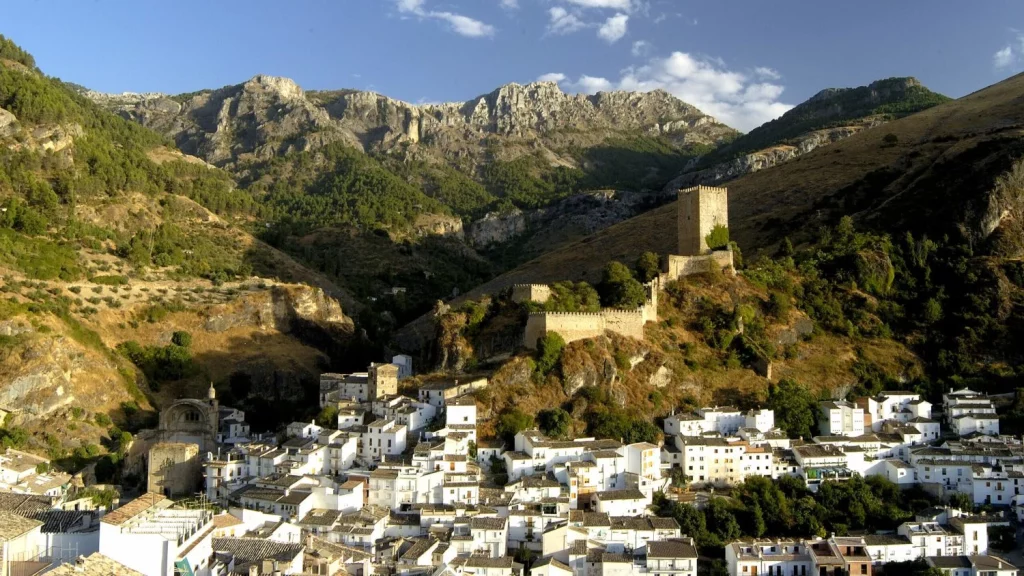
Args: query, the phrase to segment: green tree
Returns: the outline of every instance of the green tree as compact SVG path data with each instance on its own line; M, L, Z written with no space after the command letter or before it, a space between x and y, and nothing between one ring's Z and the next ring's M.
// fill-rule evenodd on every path
M505 440L508 445L513 446L515 435L520 432L534 427L534 417L517 408L513 408L499 416L496 428L496 434Z
M633 309L643 305L646 300L646 291L641 283L634 278L632 272L623 264L613 260L607 264L603 271L602 280L598 287L598 291L603 306L624 309Z
M336 428L338 425L338 415L339 411L337 407L329 404L322 409L316 418L317 424L323 427Z
M779 320L784 320L788 319L792 306L789 296L787 294L777 291L772 291L766 305L766 312L771 316Z
M727 227L720 224L716 224L705 238L705 241L709 249L714 250L723 249L729 246L729 231Z
M949 498L949 506L967 512L972 512L974 508L973 498L969 495L961 492L956 492Z
M790 379L785 379L769 386L767 406L774 411L776 425L792 438L801 438L810 439L816 426L816 417L818 410L817 402L806 387Z
M634 270L636 278L642 283L647 283L657 278L660 273L660 260L657 254L649 251L644 251L638 258L635 264Z
M174 345L179 346L185 348L190 348L192 343L192 337L190 333L186 331L176 331L172 334L172 338L171 340Z
M537 423L541 431L549 437L558 438L564 437L569 431L571 424L571 418L570 414L561 408L557 408L545 409L540 411L537 416Z
M543 337L538 340L537 349L537 360L536 367L539 372L546 375L552 371L557 364L566 345L565 340L557 332L549 331Z

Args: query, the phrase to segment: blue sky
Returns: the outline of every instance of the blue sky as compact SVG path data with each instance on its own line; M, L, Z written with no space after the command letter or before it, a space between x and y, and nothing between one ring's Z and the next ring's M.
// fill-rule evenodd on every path
M916 76L931 88L956 98L1024 70L1024 31L1024 2L1013 0L860 0L856 2L687 0L178 0L174 2L102 0L23 0L5 3L0 30L33 53L44 72L105 92L154 91L176 93L239 83L258 73L291 77L306 89L356 88L372 90L411 102L465 100L490 91L503 83L556 79L565 91L663 88L736 128L748 131L826 87L856 86L889 76Z

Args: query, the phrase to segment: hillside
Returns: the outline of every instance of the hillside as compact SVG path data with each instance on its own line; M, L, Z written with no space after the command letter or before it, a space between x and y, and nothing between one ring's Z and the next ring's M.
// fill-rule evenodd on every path
M791 379L803 384L813 399L842 397L851 392L872 394L883 388L924 386L921 362L908 347L876 329L880 322L875 314L864 315L853 332L839 334L790 306L773 283L758 275L732 277L721 273L700 275L669 283L660 297L657 322L646 324L643 341L612 333L563 345L557 337L549 347L535 353L516 348L516 336L521 340L527 310L577 311L571 293L582 294L591 288L555 286L558 296L546 303L514 304L506 294L483 298L442 312L438 319L438 343L433 351L452 367L471 370L485 366L493 371L488 388L475 393L486 423L480 427L480 434L504 436L503 423L510 418L533 418L544 427L544 413L562 409L569 415L566 434L617 438L625 436L634 441L654 441L659 432L649 424L674 412L710 405L734 405L744 409L770 402L768 381L752 368L755 350L763 351L772 361L772 381ZM796 269L782 270L781 276L798 283Z
M550 235L547 223L565 216L575 221L569 239L606 227L661 201L661 187L696 155L734 137L738 133L663 91L644 93L611 92L589 96L564 94L555 83L511 84L463 103L413 105L378 94L348 90L307 92L288 79L260 75L241 84L184 95L82 93L104 107L167 136L181 149L228 171L255 202L239 224L327 276L370 307L363 322L374 335L421 314L438 299L463 292L564 240ZM609 210L613 203L598 198L609 193L631 199ZM390 298L395 289L404 289L403 298Z
M1024 77L1017 76L965 97L891 122L882 129L867 131L777 166L729 182L730 237L744 250L745 275L773 279L765 285L791 293L796 305L833 334L856 334L859 321L876 314L890 337L907 345L924 360L928 385L968 381L985 389L1007 390L1020 385L1021 352L1024 348L1024 277L1021 273L1024 172L1021 143L1024 114L1018 102ZM579 280L598 281L602 267L611 259L631 263L645 250L663 254L675 251L676 204L671 203L534 259L469 293L469 297L496 292L512 284ZM399 342L414 347L434 336L431 319L424 318L401 331ZM799 271L798 286L780 280L777 261L758 259L757 255L790 256Z
M11 414L0 427L0 435L12 444L63 458L88 443L99 445L111 421L130 430L144 423L154 408L182 395L194 395L213 382L241 407L258 407L259 401L294 401L277 412L256 417L268 428L292 414L320 371L337 363L353 334L353 321L343 313L354 301L341 287L230 223L249 219L259 211L251 196L237 188L229 174L178 151L162 136L101 109L73 88L38 72L30 56L0 36L0 356L0 406ZM84 464L78 451L72 468Z
M914 78L890 78L855 88L829 88L821 91L781 116L692 161L683 173L669 183L666 189L676 189L698 184L712 185L728 181L790 160L815 149L839 141L859 132L949 101L948 97L930 91Z

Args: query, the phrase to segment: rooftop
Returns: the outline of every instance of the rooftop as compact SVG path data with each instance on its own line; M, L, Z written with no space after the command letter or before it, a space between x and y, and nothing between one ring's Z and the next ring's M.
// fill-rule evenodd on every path
M51 571L46 573L50 576L108 576L112 575L125 576L144 576L141 572L135 571L108 557L96 552L87 557L80 557L74 562L66 563Z
M36 528L43 526L43 522L33 519L24 517L13 513L0 511L0 542L12 540Z

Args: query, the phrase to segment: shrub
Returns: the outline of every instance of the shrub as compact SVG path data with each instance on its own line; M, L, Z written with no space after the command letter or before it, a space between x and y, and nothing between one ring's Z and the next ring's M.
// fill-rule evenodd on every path
M172 336L172 343L177 346L185 348L190 348L192 343L192 337L190 333L186 331L175 331Z
M772 291L766 305L766 312L772 317L783 321L787 319L792 308L792 304L788 295L778 291Z
M655 279L660 273L660 261L658 255L652 252L648 251L641 254L637 259L634 270L636 277L641 283L648 283Z
M709 249L714 250L723 249L729 247L729 231L727 227L720 224L716 224L705 238L705 241Z
M99 276L94 276L89 279L92 283L97 284L111 286L120 286L128 283L128 279L124 276L118 275L97 275Z
M541 431L546 435L553 438L559 438L563 437L569 432L571 424L571 417L569 413L560 408L553 408L540 411L537 416L537 423Z
M560 359L566 343L562 337L557 332L549 331L545 336L538 341L537 348L537 358L536 369L541 373L546 375L552 371Z
M633 309L643 305L646 300L646 289L634 278L632 272L620 262L614 261L608 263L604 269L601 282L598 287L598 292L603 306L625 309Z
M531 428L534 424L534 420L532 416L517 408L513 408L499 416L496 431L497 435L501 437L511 446L514 442L514 437L519 432Z

